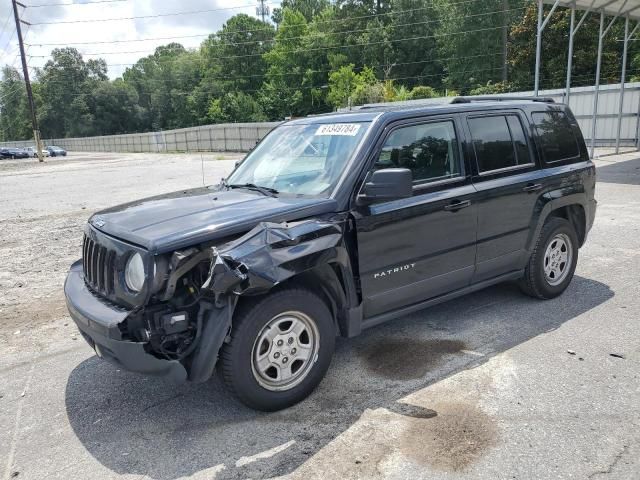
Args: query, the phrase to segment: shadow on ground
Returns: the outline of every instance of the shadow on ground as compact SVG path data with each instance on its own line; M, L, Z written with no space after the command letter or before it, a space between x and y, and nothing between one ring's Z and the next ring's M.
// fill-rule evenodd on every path
M192 475L220 464L227 466L216 478L262 478L289 473L351 426L366 409L385 408L398 413L427 419L435 414L431 410L417 411L398 402L403 397L456 373L475 366L494 355L556 328L605 302L614 296L608 285L577 276L566 294L555 300L543 302L524 297L513 285L501 285L403 318L368 331L356 339L340 341L328 376L309 399L286 411L269 414L252 411L235 402L216 378L205 385L172 385L161 380L129 374L93 357L78 365L70 375L66 389L66 410L75 434L89 452L106 467L119 474L139 474L158 480L171 480ZM272 457L236 467L237 460L292 442L290 447ZM485 353L485 357L470 355L469 350Z
M598 182L619 184L636 185L640 185L640 158L623 161L597 167L597 178Z

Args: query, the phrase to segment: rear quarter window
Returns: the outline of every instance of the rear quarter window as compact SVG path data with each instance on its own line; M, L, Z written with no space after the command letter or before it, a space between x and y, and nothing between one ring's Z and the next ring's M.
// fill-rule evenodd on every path
M533 112L532 117L540 143L544 160L549 163L571 160L580 156L580 152L578 142L568 118L564 112L558 111L548 111L546 112Z

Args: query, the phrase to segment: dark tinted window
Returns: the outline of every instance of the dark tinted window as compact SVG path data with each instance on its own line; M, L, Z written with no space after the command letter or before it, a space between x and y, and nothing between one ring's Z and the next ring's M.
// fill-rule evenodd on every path
M457 141L453 121L443 121L411 126L400 128L391 133L385 144L375 165L375 169L390 168L407 168L412 170L414 182L421 182L439 180L460 176Z
M530 154L525 134L520 119L514 115L506 116L516 151L518 165L521 165L531 163Z
M540 139L544 157L547 162L552 162L569 159L579 156L579 149L576 137L565 113L557 111L551 112L536 112L531 114Z
M486 117L469 119L469 123L479 170L481 172L486 172L516 166L518 164L514 147L508 126L506 116L492 116Z

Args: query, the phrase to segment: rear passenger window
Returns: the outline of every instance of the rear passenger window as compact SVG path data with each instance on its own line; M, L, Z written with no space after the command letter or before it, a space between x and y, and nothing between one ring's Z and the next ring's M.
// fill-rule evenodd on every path
M519 117L515 115L500 115L474 118L470 118L468 122L470 128L479 171L484 173L507 168L530 164L531 160L525 134Z
M403 127L392 132L386 141L375 165L375 169L392 168L407 168L412 171L414 183L421 183L452 178L460 175L460 163L458 159L458 145L454 126L452 121L443 121Z
M532 117L540 140L544 158L548 162L554 162L574 158L580 155L578 143L570 123L565 113L558 111L550 111L548 112L533 112Z

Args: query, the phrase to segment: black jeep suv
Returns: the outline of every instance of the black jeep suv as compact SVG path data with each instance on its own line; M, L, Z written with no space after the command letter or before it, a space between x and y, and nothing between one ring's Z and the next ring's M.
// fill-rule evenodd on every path
M92 216L84 231L83 260L72 265L64 287L70 314L96 354L132 371L198 382L209 380L216 366L223 379L240 400L255 409L280 410L305 398L319 384L330 364L336 336L353 337L366 328L500 282L517 280L525 293L544 300L561 295L573 278L579 251L594 221L596 175L577 122L568 107L543 99L459 99L437 106L362 108L354 112L299 119L283 124L270 133L220 185L158 196L109 209Z

